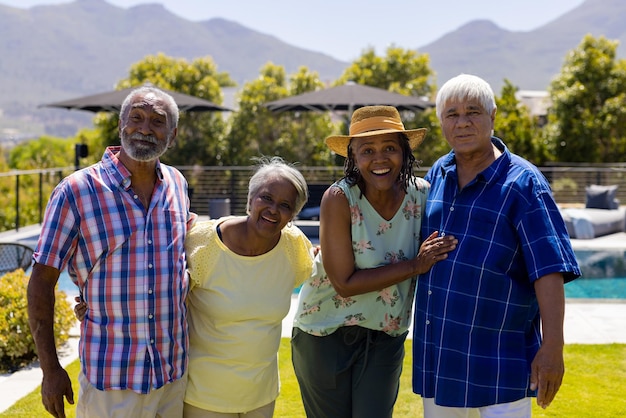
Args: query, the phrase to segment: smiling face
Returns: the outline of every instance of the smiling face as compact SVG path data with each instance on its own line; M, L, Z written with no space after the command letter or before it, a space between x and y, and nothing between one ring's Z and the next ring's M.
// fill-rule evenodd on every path
M355 164L359 171L363 180L367 186L381 191L390 189L397 183L402 166L404 154L400 141L406 140L400 134L394 133L379 135L364 137L356 137L352 138L350 145Z
M457 101L453 99L445 103L441 113L441 125L444 136L457 155L470 154L490 151L492 147L491 140L491 136L493 131L496 109L494 109L490 115L477 100Z
M279 177L273 177L263 184L251 198L249 204L249 217L259 234L268 237L275 236L292 220L296 206L297 194L296 188L287 180Z
M173 139L172 134L169 128L168 114L165 109L165 102L152 93L146 93L148 94L136 96L131 104L127 117L120 120L120 135L122 147L125 153L134 160L139 161L152 161L164 154Z

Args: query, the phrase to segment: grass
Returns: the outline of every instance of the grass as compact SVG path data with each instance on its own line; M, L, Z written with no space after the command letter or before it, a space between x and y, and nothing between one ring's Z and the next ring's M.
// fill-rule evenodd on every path
M544 410L533 404L533 417L565 417L588 418L601 416L606 417L615 417L626 416L626 398L623 393L626 386L626 344L591 345L571 344L565 346L566 373L563 384L556 398L550 407ZM288 339L282 338L280 352L281 394L277 400L275 418L294 418L305 417L297 383L290 360L290 345ZM411 339L406 346L407 353L404 364L404 372L401 378L401 388L394 415L398 418L423 416L420 398L411 391ZM20 400L4 413L0 414L0 418L36 418L48 416L41 404L38 388ZM68 372L72 379L76 397L78 390L77 376L79 371L79 364L76 360L67 367ZM75 418L74 406L66 404L67 418Z

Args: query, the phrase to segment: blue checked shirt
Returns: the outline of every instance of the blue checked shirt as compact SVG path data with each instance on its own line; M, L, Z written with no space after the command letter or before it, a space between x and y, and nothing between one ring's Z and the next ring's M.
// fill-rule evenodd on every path
M413 364L413 391L425 398L434 398L436 404L451 407L478 407L513 401L536 394L529 390L530 365L541 344L539 308L534 289L534 281L550 273L561 272L567 282L579 276L580 272L564 223L551 194L549 184L537 168L523 159L510 153L502 141L495 137L491 140L504 154L460 191L453 151L438 160L424 178L431 184L421 236L426 237L435 231L456 237L460 242L446 260L436 263L429 272L419 276L414 317Z

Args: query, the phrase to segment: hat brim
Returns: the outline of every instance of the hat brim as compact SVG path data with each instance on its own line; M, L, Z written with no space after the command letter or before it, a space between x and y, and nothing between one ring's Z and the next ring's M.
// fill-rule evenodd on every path
M325 142L330 149L335 153L343 157L347 157L347 151L351 138L358 138L383 135L390 133L404 133L407 137L411 149L414 150L422 143L425 137L427 130L426 128L418 128L420 129L406 130L396 130L392 129L371 131L353 135L334 135L326 138Z

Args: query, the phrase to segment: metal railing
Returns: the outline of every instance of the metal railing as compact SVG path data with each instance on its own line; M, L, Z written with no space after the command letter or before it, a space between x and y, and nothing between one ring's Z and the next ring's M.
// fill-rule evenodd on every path
M55 185L74 170L74 166L39 170L12 171L0 174L0 185L2 192L0 199L0 220L3 220L4 230L15 229L25 226L24 219L30 219L29 224L42 222L44 210L51 192ZM182 166L177 168L187 177L190 186L191 210L200 215L209 215L210 202L228 199L230 214L245 214L248 180L254 171L252 167ZM585 205L585 187L592 184L618 184L617 197L622 205L626 205L626 163L618 164L552 165L539 168L551 183L556 201L560 204ZM298 166L310 186L311 198L306 206L317 206L324 188L343 176L343 167L316 167ZM422 176L426 173L428 166L417 170L417 175Z
M28 219L30 224L34 221L42 223L43 213L51 192L56 185L66 176L75 171L73 167L58 168L29 170L15 170L8 172L0 173L0 231L12 229L18 230L24 225L23 220Z

